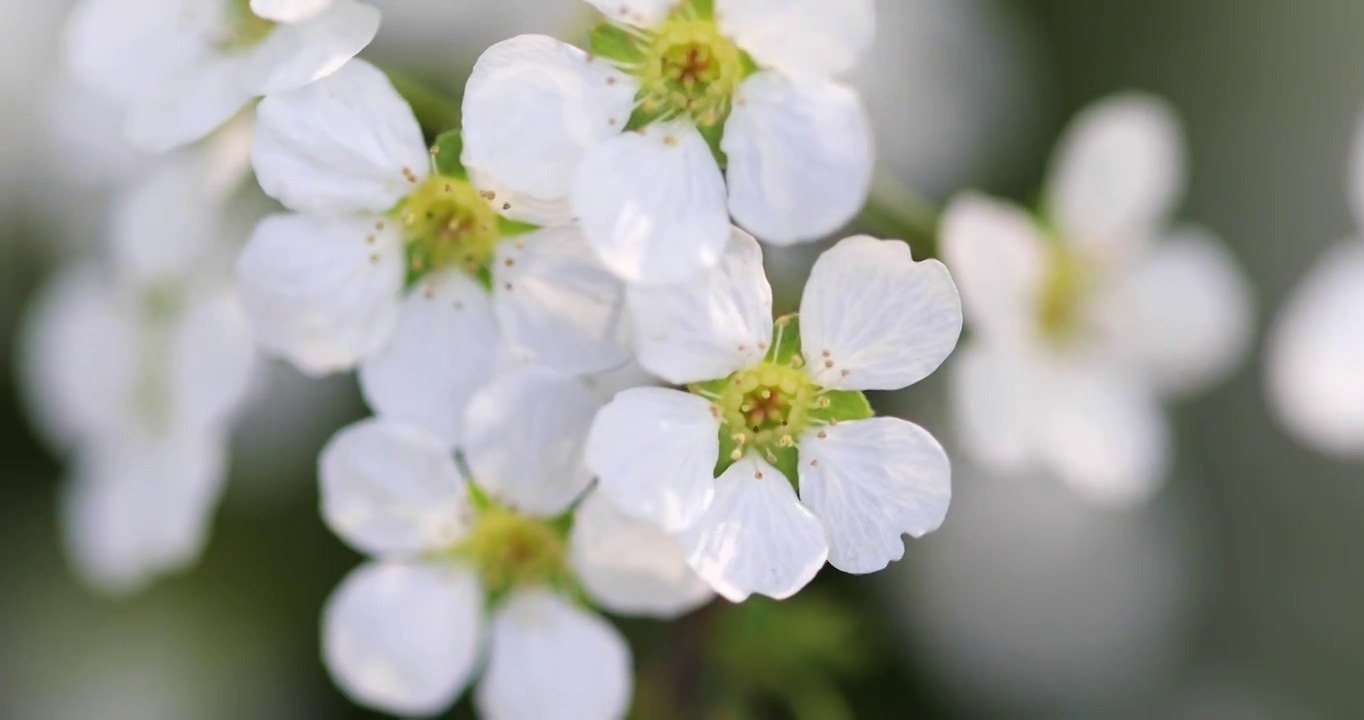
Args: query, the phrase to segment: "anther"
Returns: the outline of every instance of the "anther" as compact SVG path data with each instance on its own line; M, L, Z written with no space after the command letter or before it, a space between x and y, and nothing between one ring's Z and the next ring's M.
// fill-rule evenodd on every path
M827 437L827 432L823 430L820 430L817 435L818 438L822 439L826 439Z

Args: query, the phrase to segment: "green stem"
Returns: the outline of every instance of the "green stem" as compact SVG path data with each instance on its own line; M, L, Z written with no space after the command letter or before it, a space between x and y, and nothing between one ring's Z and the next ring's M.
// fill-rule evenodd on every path
M857 219L858 224L880 237L900 239L908 243L917 259L935 257L937 253L937 235L940 212L933 203L915 190L883 171L878 170L874 178L868 200Z

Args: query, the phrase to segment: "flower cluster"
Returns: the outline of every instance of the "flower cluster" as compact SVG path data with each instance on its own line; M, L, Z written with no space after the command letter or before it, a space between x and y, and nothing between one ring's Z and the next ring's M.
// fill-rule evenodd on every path
M54 280L30 320L27 388L53 441L78 457L66 513L77 564L100 585L127 589L195 557L223 477L228 430L250 388L257 349L313 377L353 371L373 416L338 431L318 459L323 520L368 560L341 582L323 612L323 657L338 686L362 705L411 716L444 711L477 679L475 703L490 718L622 717L633 687L629 646L599 612L673 619L713 599L791 598L829 564L849 574L877 573L945 521L952 495L951 462L936 438L908 420L877 416L865 392L906 389L932 375L955 351L966 320L972 335L949 377L960 447L992 471L1047 471L1096 501L1124 506L1151 496L1168 473L1172 455L1161 399L1207 387L1243 357L1253 324L1251 294L1228 252L1203 229L1170 225L1186 181L1179 121L1161 100L1124 94L1087 109L1064 135L1039 207L1031 211L969 192L951 201L937 228L940 260L915 257L906 242L855 235L829 245L813 264L796 313L777 317L759 241L778 246L829 238L853 221L871 193L874 151L862 98L842 81L873 39L873 0L588 0L600 17L583 48L541 35L514 36L481 54L462 95L460 127L431 126L383 70L356 56L377 34L380 12L358 0L83 0L68 25L68 64L126 114L129 141L159 156L151 174L116 203L108 264L84 264ZM1341 249L1284 320L1274 376L1286 417L1327 445L1353 452L1364 446L1358 392L1352 411L1321 416L1314 396L1360 390L1360 252ZM223 210L245 174L247 157L261 190L280 207L252 217L250 238L238 253Z

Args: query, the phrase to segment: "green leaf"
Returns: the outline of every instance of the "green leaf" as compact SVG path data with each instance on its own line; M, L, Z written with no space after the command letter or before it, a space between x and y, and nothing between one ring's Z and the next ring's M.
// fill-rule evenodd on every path
M461 132L457 129L446 131L438 136L431 149L436 171L442 175L459 179L467 179L467 172L462 163L461 158L463 146Z
M503 238L526 234L541 229L536 225L510 219L503 216L499 215L497 220L499 235Z
M724 134L724 123L722 122L707 126L699 126L698 130L708 145L718 165L722 172L727 169L727 155L722 151L721 144Z

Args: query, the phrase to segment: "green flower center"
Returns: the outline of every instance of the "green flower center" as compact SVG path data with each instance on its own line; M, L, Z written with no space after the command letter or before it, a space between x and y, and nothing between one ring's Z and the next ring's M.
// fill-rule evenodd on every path
M700 127L710 127L723 122L729 113L733 96L745 74L743 54L736 45L723 36L713 20L696 18L680 10L649 38L640 50L644 58L637 73L642 85L640 106L644 112L662 119L689 117Z
M690 386L690 391L712 401L712 411L721 422L718 439L721 452L715 471L717 477L733 463L754 451L786 475L791 482L797 482L798 442L802 434L809 429L844 421L871 417L873 413L864 395L860 392L828 390L818 385L806 371L800 344L799 320L794 314L777 319L774 325L772 345L761 363L722 379Z
M226 37L221 40L220 47L225 50L237 50L249 48L265 40L274 30L277 24L256 15L250 8L250 0L228 0L227 12L229 27Z
M458 265L473 276L486 273L501 233L499 229L499 217L486 199L468 180L437 174L433 174L419 185L394 212L399 223L406 243L410 277L419 277L428 272Z
M486 591L495 597L511 589L520 587L563 584L571 577L567 556L567 548L563 531L549 522L524 516L503 508L489 505L481 510L471 531L456 551L471 563L479 575Z
M1093 285L1089 265L1081 255L1057 239L1049 244L1048 265L1043 287L1037 299L1036 313L1039 330L1044 340L1058 347L1069 346L1079 339L1085 328L1085 308Z

